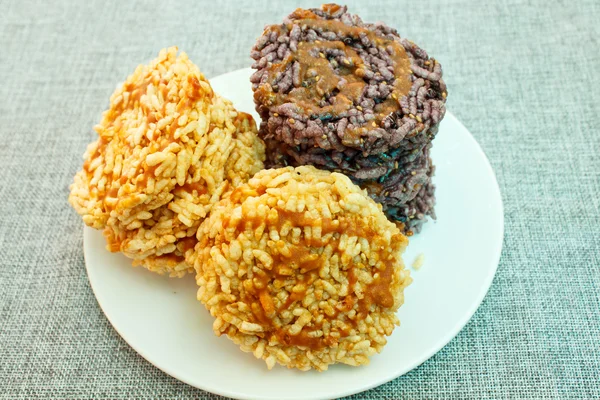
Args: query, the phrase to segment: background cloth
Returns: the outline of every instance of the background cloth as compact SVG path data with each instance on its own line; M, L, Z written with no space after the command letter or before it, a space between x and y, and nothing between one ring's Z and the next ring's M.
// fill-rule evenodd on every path
M382 20L421 46L442 63L449 90L448 107L469 129L485 151L497 175L505 208L505 236L501 261L492 286L481 307L458 336L422 366L388 384L352 397L356 399L507 398L600 398L600 74L600 0L575 1L507 0L482 2L475 0L434 0L423 2L390 0L386 1L348 1L350 11L372 22ZM82 221L67 203L68 187L83 162L81 158L113 90L139 64L153 59L164 46L179 45L209 78L250 65L249 51L266 23L278 23L297 6L318 6L320 2L214 1L0 1L0 398L219 398L177 381L145 361L121 339L102 313L89 286L82 251Z

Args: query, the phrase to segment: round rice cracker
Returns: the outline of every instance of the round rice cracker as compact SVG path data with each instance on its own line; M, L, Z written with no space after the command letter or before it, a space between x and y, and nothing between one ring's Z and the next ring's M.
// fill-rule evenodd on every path
M85 223L97 229L105 229L109 250L123 252L151 270L181 276L185 271L179 251L186 246L178 242L194 235L199 223L229 186L241 183L261 168L264 157L263 145L257 137L254 121L249 115L237 112L230 102L216 95L205 78L183 52L178 55L176 47L160 51L159 57L146 66L139 66L112 95L109 109L104 113L101 123L94 128L101 137L87 149L83 170L76 175L69 200L74 207L83 217ZM150 260L140 261L155 257L164 257L153 267ZM232 153L238 156L229 160Z
M264 155L264 148L261 141L257 140L255 123L250 115L240 112L233 120L233 133L215 127L208 135L217 138L233 134L235 138L228 147L219 150L225 157L225 166L213 166L218 170L211 176L210 164L203 168L203 174L208 180L223 173L223 177L219 177L220 185L207 190L208 183L204 180L198 183L175 188L172 193L173 197L169 203L151 211L152 216L147 219L132 215L132 223L125 219L119 219L114 225L112 214L104 231L109 248L113 251L121 251L127 256L134 259L133 266L140 265L154 272L180 277L193 271L193 267L185 261L185 254L197 244L196 233L198 228L215 203L245 182L263 167ZM132 229L122 229L123 225L134 226L139 220L142 226ZM213 192L209 197L208 190Z
M400 257L409 242L395 225L389 222L378 205L344 175L306 167L263 170L215 206L198 231L196 249L187 253L187 260L197 271L198 298L216 319L212 327L216 335L225 334L244 350L265 361L269 369L278 363L289 368L326 370L330 364L340 363L355 365L368 364L370 356L382 350L398 321L395 313L404 301L403 290L412 281Z
M169 150L179 149L185 137L179 129L177 141L173 132L194 110L195 118L190 123L207 122L208 108L214 96L209 84L184 53L177 57L175 48L161 51L159 57L146 66L138 66L135 71L111 96L109 109L103 113L102 121L94 128L99 136L98 140L89 145L84 157L85 161L82 170L78 172L71 188L71 202L87 224L96 228L104 228L112 210L118 212L132 208L138 203L148 203L148 198L153 192L168 191L175 183L168 179L161 180L164 186L156 187L156 178L145 172L151 169L152 175L163 178L166 165L157 171L157 157L168 154L164 151L169 146ZM180 108L182 119L166 124L175 117L175 108ZM152 196L155 202L158 196ZM162 197L159 201L167 202Z

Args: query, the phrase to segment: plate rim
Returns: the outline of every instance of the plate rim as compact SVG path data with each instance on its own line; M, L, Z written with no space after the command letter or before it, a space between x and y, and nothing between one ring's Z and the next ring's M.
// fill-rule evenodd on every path
M492 266L489 270L477 294L476 299L458 321L451 330L449 330L421 357L401 370L383 378L374 380L358 389L350 389L338 392L335 397L344 397L363 392L385 384L417 368L431 358L455 338L469 322L484 300L491 286L499 265L504 241L505 228L503 200L496 175L487 156L478 142L462 122L447 109L445 117L453 120L466 132L469 140L484 161L486 171L492 178L492 189L499 203L499 211L496 215L499 222L500 239L494 250ZM262 399L272 400L280 397L257 397L224 388L210 386L210 382L206 385L201 385L186 378L174 371L170 367L159 365L152 360L143 349L133 343L113 322L100 301L99 292L90 276L90 270L86 248L86 238L94 230L84 224L82 245L85 265L89 283L97 303L112 327L128 345L148 362L156 368L177 380L196 388L215 394L241 400ZM232 74L247 72L251 68L243 68L212 77L209 81L219 78L223 79ZM316 400L329 399L330 397L319 396L310 398ZM306 397L286 397L290 399L294 398L301 399Z

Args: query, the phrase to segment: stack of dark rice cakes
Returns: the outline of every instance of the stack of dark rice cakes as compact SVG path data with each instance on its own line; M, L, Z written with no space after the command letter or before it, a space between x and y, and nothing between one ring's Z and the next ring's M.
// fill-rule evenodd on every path
M297 10L286 18L283 24L268 26L253 48L252 55L256 71L251 78L257 110L262 119L260 134L267 146L267 167L309 165L346 174L380 203L389 219L403 224L408 235L419 231L428 216L434 218L435 188L431 180L435 170L430 157L432 143L444 114L447 93L440 64L412 42L400 37L395 30L382 24L364 24L358 16L347 13L346 8L335 5L324 5L321 9Z

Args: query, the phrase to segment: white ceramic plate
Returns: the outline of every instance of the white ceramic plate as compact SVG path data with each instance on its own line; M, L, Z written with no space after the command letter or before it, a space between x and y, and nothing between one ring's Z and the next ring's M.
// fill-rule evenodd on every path
M406 291L404 304L399 311L401 326L395 330L383 352L373 357L370 365L356 368L337 364L324 373L290 370L278 366L268 372L264 362L241 350L224 336L217 339L212 332L212 317L196 299L196 286L193 278L171 279L153 274L141 268L131 268L130 260L121 255L108 253L101 233L86 227L84 231L84 251L89 280L99 303L109 321L129 345L150 362L168 374L193 386L221 395L243 399L321 399L345 396L375 387L402 375L423 363L456 336L478 308L492 281L499 261L503 237L503 212L500 193L493 171L484 153L466 128L448 111L433 146L432 157L437 167L435 178L437 189L437 221L426 223L422 232L412 238L404 259L408 266L421 252L426 256L421 270L411 272L415 280ZM211 79L215 91L230 99L239 110L252 113L256 119L249 80L251 69L243 69Z

